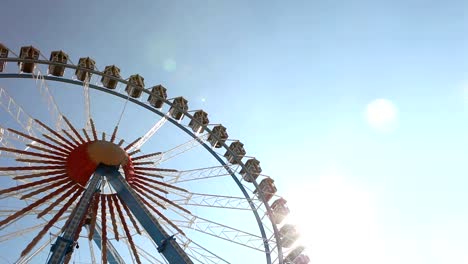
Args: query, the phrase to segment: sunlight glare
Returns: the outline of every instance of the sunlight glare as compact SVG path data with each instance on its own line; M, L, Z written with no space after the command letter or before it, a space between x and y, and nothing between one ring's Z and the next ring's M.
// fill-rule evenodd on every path
M397 108L393 102L389 100L385 99L376 99L368 104L365 113L366 119L369 125L374 129L379 132L391 132L395 130L397 125Z
M357 186L350 184L339 174L332 173L322 176L317 182L300 185L292 192L285 196L292 213L285 222L297 225L301 238L295 243L304 245L312 263L328 264L355 263L363 264L386 263L382 258L384 248L377 217L376 207L373 202L373 194Z

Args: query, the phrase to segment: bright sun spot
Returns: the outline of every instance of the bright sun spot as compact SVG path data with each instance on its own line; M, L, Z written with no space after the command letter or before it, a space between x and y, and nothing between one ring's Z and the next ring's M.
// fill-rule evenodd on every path
M340 174L332 173L322 176L318 182L298 186L294 191L285 196L292 213L285 222L296 224L301 236L300 240L295 243L304 245L312 263L329 264L355 263L364 264L387 263L382 260L385 248L381 237L381 229L376 218L377 214L373 196L370 192L348 183Z
M382 132L393 132L396 128L398 119L397 115L398 113L397 108L393 102L389 100L385 99L376 99L368 104L366 109L365 116L367 121L369 125L377 131Z

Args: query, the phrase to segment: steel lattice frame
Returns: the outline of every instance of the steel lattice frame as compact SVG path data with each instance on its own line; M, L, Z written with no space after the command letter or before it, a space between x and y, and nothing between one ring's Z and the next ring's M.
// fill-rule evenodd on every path
M227 175L231 176L245 197L245 200L241 200L239 204L222 204L222 198L216 196L215 201L210 201L203 195L199 204L205 203L220 204L224 207L231 206L236 209L240 208L252 210L258 225L261 234L260 238L263 242L267 263L283 263L282 249L279 243L280 240L278 228L270 219L271 228L264 226L264 222L259 214L261 208L260 203L263 207L267 216L273 215L269 203L264 198L262 193L257 194L260 198L259 203L253 202L256 200L251 198L247 190L246 190L236 174L240 169L246 170L249 175L250 173L243 161L238 159L238 165L232 165L228 163L208 145L206 141L197 134L191 131L176 119L170 118L158 109L150 105L113 90L98 86L87 82L85 85L90 88L97 90L119 97L139 106L160 116L164 122L168 121L187 134L192 137L194 142L203 146L221 165L218 169L227 171ZM10 58L0 58L0 62L4 61L24 63L32 63L42 65L49 65L62 66L69 69L81 70L97 76L106 77L119 83L132 86L132 84L123 79L112 76L99 71L92 70L74 65L58 63L46 60L32 60L8 57ZM41 76L41 81L45 80L66 83L74 85L83 86L83 82L64 77L48 76ZM9 73L0 73L0 78L34 78L33 74ZM274 248L270 248L269 240L264 229L266 228L272 231L276 245ZM221 145L227 153L235 156L237 155L228 146L224 141ZM178 109L183 111L184 117L192 121L194 117L188 110ZM170 107L176 107L169 99L161 98L157 98L163 100L166 105ZM208 135L212 132L209 126L203 127ZM274 261L271 254L275 249L277 253L277 257ZM252 183L255 189L260 188L255 179ZM147 95L152 93L144 88L143 93ZM175 176L172 182L177 182L178 178ZM197 173L195 178L201 176ZM244 203L248 200L248 206ZM210 177L210 175L206 175L203 177ZM231 203L231 199L226 202ZM203 223L198 224L203 226ZM190 244L190 241L185 242Z

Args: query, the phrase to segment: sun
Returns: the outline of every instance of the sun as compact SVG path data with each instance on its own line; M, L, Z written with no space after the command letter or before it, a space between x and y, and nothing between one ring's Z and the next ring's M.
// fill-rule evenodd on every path
M398 117L398 113L396 105L391 101L387 99L376 99L368 104L366 108L365 115L366 120L369 125L375 130L379 132L392 132L396 129L397 125Z

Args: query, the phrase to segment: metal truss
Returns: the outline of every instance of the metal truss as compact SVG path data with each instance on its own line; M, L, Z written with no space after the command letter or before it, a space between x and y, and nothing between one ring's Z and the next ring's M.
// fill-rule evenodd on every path
M51 93L46 81L43 76L43 75L38 67L35 67L34 71L33 70L32 76L36 83L36 85L41 95L45 101L51 118L54 123L57 130L61 129L63 125L63 120L62 115L54 98ZM35 73L34 73L35 70L37 72Z
M166 161L184 153L196 147L200 146L200 142L204 141L208 138L209 134L205 133L196 138L190 140L184 143L169 150L158 155L148 159L149 160L153 162L155 166L156 166Z
M156 123L155 123L151 129L135 144L128 150L137 150L141 148L159 129L166 123L169 117L169 113L167 113Z
M180 198L173 198L173 201L179 205L185 205L196 206L217 208L228 209L246 210L248 211L252 210L250 204L253 203L257 207L261 205L261 201L257 199L248 200L244 197L227 196L210 194L196 193L188 193L180 192L176 194L182 197Z
M172 184L197 180L208 179L216 177L231 176L231 173L227 171L227 168L230 168L232 172L237 172L239 169L239 165L227 165L225 166L217 166L205 168L190 170L180 171L172 173L165 174L168 183Z

